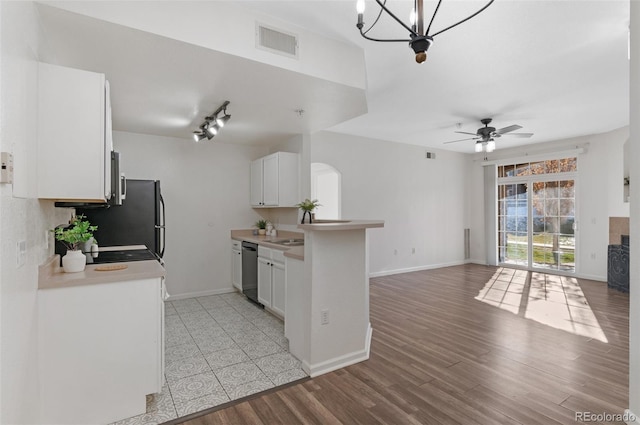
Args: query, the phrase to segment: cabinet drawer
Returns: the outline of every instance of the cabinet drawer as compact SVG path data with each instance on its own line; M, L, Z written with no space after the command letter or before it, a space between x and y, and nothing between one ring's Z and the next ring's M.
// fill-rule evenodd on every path
M276 249L272 249L271 252L271 257L274 262L278 262L284 264L285 260L284 251L281 251Z
M241 241L232 240L232 249L237 250L241 250Z
M272 259L272 250L269 248L264 247L261 245L259 245L258 248L258 256L264 258L268 259Z

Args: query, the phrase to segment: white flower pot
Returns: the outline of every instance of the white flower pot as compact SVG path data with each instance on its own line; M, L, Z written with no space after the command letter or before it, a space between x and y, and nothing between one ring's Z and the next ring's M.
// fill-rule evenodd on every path
M79 272L84 271L86 264L86 257L81 250L67 250L66 255L62 257L63 270L68 273Z

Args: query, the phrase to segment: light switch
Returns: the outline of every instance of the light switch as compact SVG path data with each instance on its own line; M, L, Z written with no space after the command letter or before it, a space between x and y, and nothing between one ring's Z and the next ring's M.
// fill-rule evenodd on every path
M0 152L0 183L13 183L13 155L8 152Z

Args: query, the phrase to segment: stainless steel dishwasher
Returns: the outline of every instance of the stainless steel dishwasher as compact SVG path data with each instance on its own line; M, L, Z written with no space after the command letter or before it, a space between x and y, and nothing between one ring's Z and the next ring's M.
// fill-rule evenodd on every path
M242 241L242 291L248 299L261 306L263 305L258 302L258 244Z

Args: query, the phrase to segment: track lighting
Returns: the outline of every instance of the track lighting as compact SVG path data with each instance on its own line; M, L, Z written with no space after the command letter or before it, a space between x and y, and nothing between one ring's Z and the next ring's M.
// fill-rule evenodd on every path
M198 142L206 138L210 140L219 133L220 129L228 122L231 116L227 114L226 109L230 102L226 101L215 111L209 116L205 117L205 121L200 126L198 131L194 131L193 137L196 142Z

